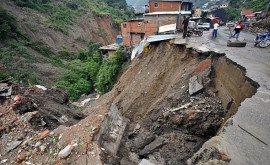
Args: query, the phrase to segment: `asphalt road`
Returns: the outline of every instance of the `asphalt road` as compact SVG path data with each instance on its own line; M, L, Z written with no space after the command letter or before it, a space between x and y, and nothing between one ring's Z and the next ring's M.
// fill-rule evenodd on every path
M223 143L226 147L231 158L230 164L235 165L268 165L270 161L270 47L266 48L262 48L254 47L254 42L255 34L243 32L240 33L240 37L244 37L247 44L247 46L243 48L233 47L227 47L227 41L230 35L229 29L225 27L221 27L218 31L218 35L215 40L211 40L211 35L212 31L204 32L204 40L209 38L209 41L205 41L205 44L208 48L217 50L226 53L226 56L240 65L246 68L246 76L257 82L260 86L256 94L250 98L247 99L242 103L237 112L232 119L233 125L227 126L224 132L219 135L223 138Z

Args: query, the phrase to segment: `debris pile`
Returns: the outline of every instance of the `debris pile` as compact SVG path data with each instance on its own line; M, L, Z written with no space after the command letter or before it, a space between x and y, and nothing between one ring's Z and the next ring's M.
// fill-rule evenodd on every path
M165 99L156 107L147 114L142 122L137 124L134 130L128 132L126 137L124 137L125 145L120 150L120 155L124 155L119 164L125 164L125 162L132 162L132 164L139 164L141 159L145 159L155 164L186 164L187 159L191 157L202 145L206 141L211 137L215 135L217 131L224 119L226 112L223 108L221 100L217 97L215 89L211 86L211 71L212 59L207 59L200 63L192 75L186 82L187 87L184 87L177 91L170 93L177 97L181 93L181 98L178 103L171 98L169 101Z
M260 20L254 23L250 26L244 28L244 30L249 31L255 33L264 33L268 32L269 29L270 31L270 17L267 17L267 18Z
M69 102L67 93L63 88L53 87L48 89L42 86L25 86L13 84L6 82L4 83L0 83L1 98L0 115L0 154L1 164L13 164L17 163L28 164L46 163L51 164L57 160L58 154L62 148L62 146L57 145L59 138L61 132L53 130L60 125L70 126L75 124L85 116L80 112ZM75 143L70 146L75 147ZM39 159L43 156L43 160Z

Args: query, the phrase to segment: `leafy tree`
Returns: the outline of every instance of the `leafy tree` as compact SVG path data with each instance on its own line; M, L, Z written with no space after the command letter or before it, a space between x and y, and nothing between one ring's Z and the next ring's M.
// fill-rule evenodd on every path
M240 14L242 9L235 8L229 7L227 7L226 10L226 16L227 20L235 20L233 21L238 20L239 20L241 16Z
M120 70L125 58L125 53L123 50L119 49L115 52L114 56L106 60L104 60L97 75L97 79L95 84L94 85L100 92L105 93L107 92L113 87L117 74Z

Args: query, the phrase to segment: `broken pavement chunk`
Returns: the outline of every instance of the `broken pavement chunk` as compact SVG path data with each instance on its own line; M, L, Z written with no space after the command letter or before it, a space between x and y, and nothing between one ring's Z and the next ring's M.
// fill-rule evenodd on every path
M139 164L140 165L155 165L148 160L144 159L143 159L142 160Z
M15 141L13 142L7 146L6 151L9 152L19 146L22 142L23 141Z
M77 147L77 143L73 143L75 144L70 144L68 145L63 149L59 152L58 157L62 159L63 159L70 155L71 152L76 145Z
M10 98L11 97L12 89L11 87L0 87L0 97L2 97L6 98L6 97Z
M198 92L204 88L202 84L199 83L198 78L197 76L194 76L190 78L189 81L189 94L192 95Z

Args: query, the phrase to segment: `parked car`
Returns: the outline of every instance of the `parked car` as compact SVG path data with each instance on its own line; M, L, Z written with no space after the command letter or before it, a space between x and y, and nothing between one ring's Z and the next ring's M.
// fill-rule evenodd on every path
M199 23L198 26L199 29L201 29L209 31L210 27L210 23Z

